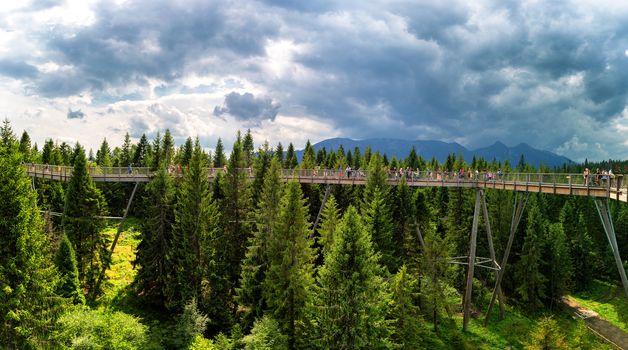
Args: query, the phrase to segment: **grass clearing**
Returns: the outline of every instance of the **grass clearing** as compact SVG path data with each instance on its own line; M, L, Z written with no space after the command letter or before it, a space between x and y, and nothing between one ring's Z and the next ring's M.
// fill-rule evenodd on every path
M603 281L595 280L588 291L575 293L568 297L582 306L598 313L599 317L611 323L624 331L628 332L628 300L625 296L621 287Z

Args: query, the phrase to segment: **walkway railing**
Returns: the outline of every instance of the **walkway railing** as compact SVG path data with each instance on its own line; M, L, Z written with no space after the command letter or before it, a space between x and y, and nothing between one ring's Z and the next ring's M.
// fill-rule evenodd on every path
M464 173L440 171L398 171L388 170L386 174L388 183L392 185L400 182L403 176L409 186L477 187L524 191L535 191L549 193L606 197L627 202L628 185L622 175L593 174L585 178L584 174L564 173L517 173L485 172L468 172ZM284 180L295 179L303 183L320 183L364 185L368 178L368 172L363 170L318 169L283 169L281 173ZM149 182L156 172L144 167L109 167L89 166L88 171L93 180L99 182ZM72 177L73 167L39 164L24 164L29 176L56 180L67 181ZM182 177L186 167L172 166L167 170L173 177ZM208 168L209 180L215 178L218 173L226 173L228 168ZM237 169L251 178L255 178L255 170L251 168Z

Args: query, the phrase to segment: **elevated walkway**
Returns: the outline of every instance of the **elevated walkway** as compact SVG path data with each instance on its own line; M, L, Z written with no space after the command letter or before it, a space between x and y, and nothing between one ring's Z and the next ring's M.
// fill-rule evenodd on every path
M484 173L474 174L460 178L457 174L450 174L438 172L411 172L405 175L407 184L412 187L453 187L483 189L491 189L524 192L533 192L577 196L586 196L598 198L608 198L628 203L628 189L622 175L614 175L610 179L601 176L598 180L593 174L586 184L582 174L550 173L507 173L499 175L495 173ZM368 178L368 173L364 171L352 171L348 174L344 171L324 169L317 170L303 169L292 170L286 169L281 171L284 182L295 179L301 183L347 185L365 185ZM128 168L114 167L109 168L93 167L88 170L94 182L112 182L116 183L125 182L133 183L150 181L155 173L148 168L132 168L130 172ZM35 164L25 164L28 176L68 182L72 175L73 167ZM388 176L388 184L397 185L401 180L399 174L390 172ZM208 168L209 181L213 181L217 174L226 170L222 168ZM170 174L176 177L181 177L183 171L177 167L171 167ZM253 169L239 169L253 179L255 175Z

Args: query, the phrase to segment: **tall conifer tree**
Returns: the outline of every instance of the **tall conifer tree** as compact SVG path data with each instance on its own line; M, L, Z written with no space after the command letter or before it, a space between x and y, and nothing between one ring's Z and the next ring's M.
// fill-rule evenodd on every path
M314 253L309 239L310 233L310 224L307 220L308 210L299 183L291 180L286 186L280 204L278 215L270 235L268 245L268 251L269 263L263 287L263 294L274 319L278 320L288 336L290 349L303 348L305 340L303 334L308 331L306 311L311 304L311 291L314 284L313 275L313 267Z
M383 272L378 260L379 256L373 250L370 234L363 225L356 208L349 206L336 232L334 244L318 274L319 290L316 305L316 318L318 322L319 347L326 349L383 349L389 346L389 328L385 319L386 311L389 300L386 283L381 276Z
M81 304L85 303L85 298L81 289L78 274L77 264L74 250L69 240L66 235L63 235L59 247L55 256L55 264L60 277L60 283L57 290L58 295L71 299L74 304Z

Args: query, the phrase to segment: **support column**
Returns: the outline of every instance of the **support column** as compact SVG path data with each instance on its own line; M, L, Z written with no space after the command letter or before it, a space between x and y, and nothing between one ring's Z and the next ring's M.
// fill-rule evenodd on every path
M595 198L594 201L608 240L611 247L624 289L625 291L626 297L628 297L628 281L620 254L610 211L608 199L606 198Z
M486 226L486 230L489 250L490 256L494 265L497 265L496 256L494 248L492 234L487 206L485 194L484 194L483 190L479 190L482 198L483 218ZM497 290L497 293L499 297L500 315L500 319L504 319L505 315L504 300L503 294L500 285ZM499 274L499 270L495 270L495 275L496 281Z
M107 259L103 265L101 272L96 282L95 286L94 291L98 291L98 290L103 279L106 271L109 267L110 261L112 256L123 227L124 223L126 219L135 194L139 184L139 182L136 182L125 210L122 218L120 222L115 236L110 249Z
M521 194L521 198L519 200L519 193L515 192L513 213L507 246L502 261L490 302L485 316L484 325L486 326L496 298L498 290L500 290L501 284L506 268L515 233L524 211L527 201L529 193Z
M472 291L472 284L474 273L476 251L477 235L481 195L479 190L476 190L476 196L474 214L472 229L470 240L470 251L468 259L468 268L465 292L463 307L463 331L467 331L470 314L471 299Z
M425 245L423 237L420 229L417 222L416 217L414 217L414 223L416 230L416 231L421 248L423 249Z

